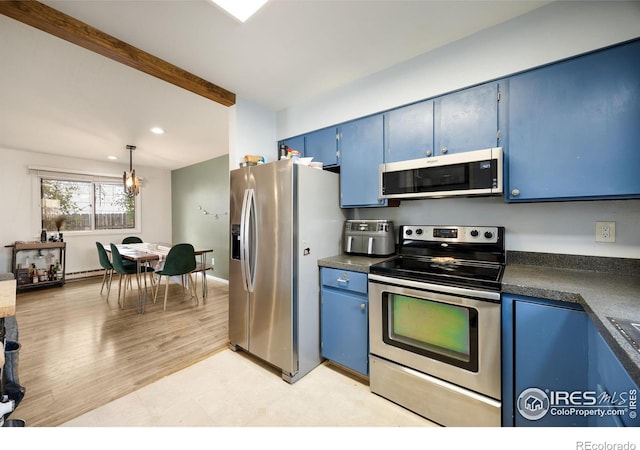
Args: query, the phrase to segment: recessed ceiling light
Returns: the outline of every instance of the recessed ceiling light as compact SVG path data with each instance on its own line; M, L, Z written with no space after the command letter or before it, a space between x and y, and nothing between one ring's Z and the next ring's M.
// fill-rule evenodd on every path
M164 134L164 130L162 128L158 127L152 127L150 131L155 134L159 135Z
M107 157L109 160L117 160L117 157L112 155Z
M269 0L210 0L241 22L245 22L250 17L265 4Z

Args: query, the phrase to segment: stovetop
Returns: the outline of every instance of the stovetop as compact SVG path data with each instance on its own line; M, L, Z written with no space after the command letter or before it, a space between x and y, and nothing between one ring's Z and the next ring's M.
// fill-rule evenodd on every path
M401 226L399 255L395 257L370 266L370 273L423 282L486 289L499 292L505 265L504 227L434 226Z

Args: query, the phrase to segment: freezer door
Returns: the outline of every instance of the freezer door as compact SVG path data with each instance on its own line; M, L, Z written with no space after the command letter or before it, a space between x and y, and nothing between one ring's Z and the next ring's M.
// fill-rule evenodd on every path
M297 350L294 344L294 273L293 254L296 218L294 207L294 167L291 161L279 161L279 162L251 167L250 184L253 189L255 223L257 228L251 245L255 262L252 275L254 277L253 291L250 295L249 336L249 351L286 372L293 373L297 371Z
M231 253L229 261L229 332L230 344L248 350L249 346L249 333L248 329L249 313L249 295L246 289L246 279L244 275L242 255L242 240L241 227L243 207L249 185L249 172L247 168L230 171L230 234L232 242L230 244Z

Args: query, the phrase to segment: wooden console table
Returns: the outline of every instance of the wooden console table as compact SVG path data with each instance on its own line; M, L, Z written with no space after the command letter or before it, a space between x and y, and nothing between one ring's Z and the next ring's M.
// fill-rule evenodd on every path
M17 242L6 246L12 248L12 270L16 279L16 291L38 288L63 285L65 281L66 242ZM52 264L59 266L57 271L55 277L51 276L49 269ZM38 271L38 275L34 276L30 273L30 269L34 263ZM24 261L21 261L22 254L26 255Z

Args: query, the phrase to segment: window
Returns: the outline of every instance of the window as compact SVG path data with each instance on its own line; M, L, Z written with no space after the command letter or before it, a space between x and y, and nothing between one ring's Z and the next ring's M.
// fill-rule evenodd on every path
M40 188L41 222L42 228L50 232L59 232L62 228L67 231L120 230L136 229L136 197L125 194L121 179L106 177L98 177L68 174L59 174L45 175L38 173Z

